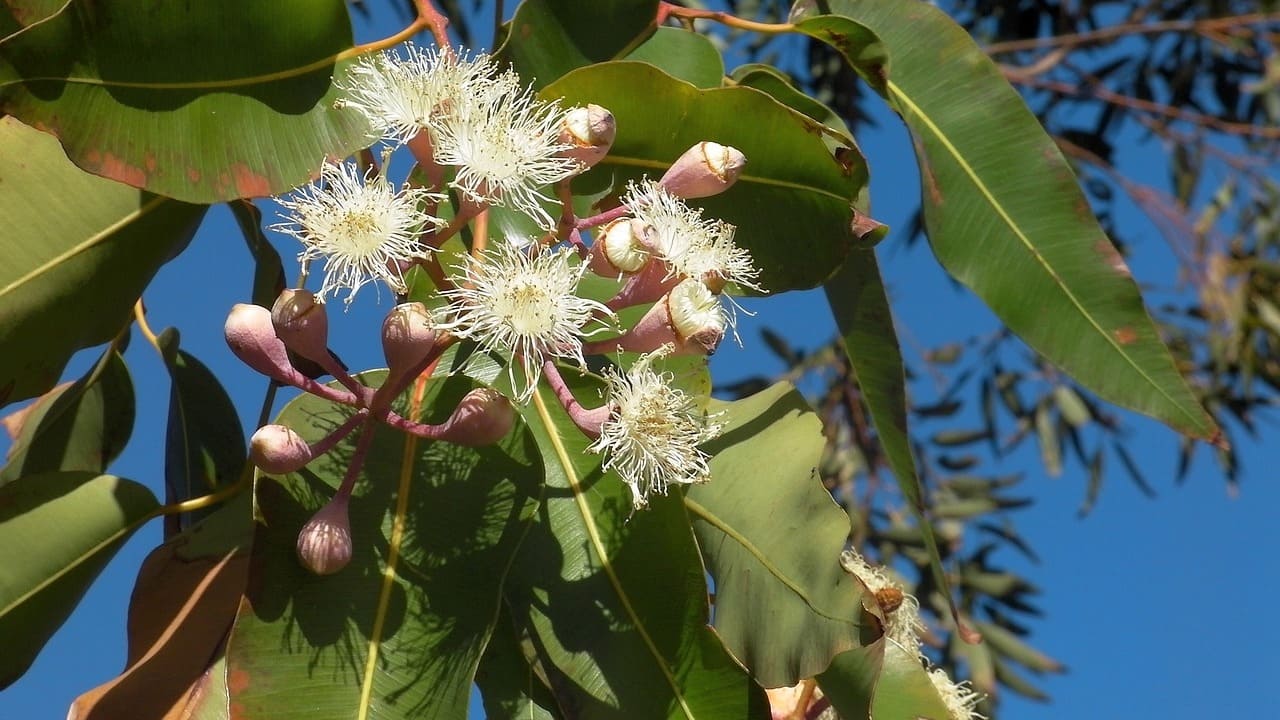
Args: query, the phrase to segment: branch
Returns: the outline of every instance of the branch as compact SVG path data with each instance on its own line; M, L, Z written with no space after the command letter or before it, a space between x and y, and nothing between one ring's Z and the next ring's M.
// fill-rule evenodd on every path
M1250 25L1271 22L1280 22L1280 13L1255 13L1243 15L1195 20L1178 20L1150 23L1129 23L1087 32L995 43L984 48L986 54L993 55L1049 47L1075 47L1103 42L1127 36L1158 34L1169 32L1190 32L1202 34L1216 34L1224 30Z

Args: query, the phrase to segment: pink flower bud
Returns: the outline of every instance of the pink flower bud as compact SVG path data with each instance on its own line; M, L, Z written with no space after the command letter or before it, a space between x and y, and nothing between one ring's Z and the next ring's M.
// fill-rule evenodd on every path
M717 298L700 282L686 278L654 304L635 326L618 338L598 341L584 345L584 354L606 353L615 348L636 352L652 352L666 345L672 346L672 355L708 355L714 353L724 336L727 320Z
M278 297L271 311L272 325L277 336L286 346L297 354L317 362L329 362L330 358L327 343L328 324L325 305L317 302L313 293L304 289L285 289Z
M647 240L647 235L653 230L638 220L624 217L612 221L601 227L597 234L589 256L590 269L600 276L614 278L625 274L629 275L640 271L651 259L651 242Z
M229 346L237 357L258 372L283 383L296 384L300 374L290 363L285 345L276 335L271 319L271 312L261 306L246 304L238 304L233 307L224 326L224 335Z
M718 194L726 190L735 183L746 163L746 157L735 148L708 141L704 141L692 147L677 159L659 181L659 185L672 195L687 199L706 197Z
M616 122L612 113L599 105L589 104L586 108L576 107L567 110L561 124L560 142L574 147L562 152L562 155L578 160L585 170L595 165L609 152L616 135Z
M486 388L476 388L467 393L462 399L442 428L441 438L457 444L474 447L496 443L510 432L514 424L515 412L509 399L497 391Z
M250 460L264 472L272 474L282 474L297 471L313 459L312 449L304 439L289 427L283 425L273 424L261 427L253 435L250 442Z
M433 349L437 340L437 334L431 327L430 315L423 303L419 302L402 303L390 311L384 321L382 331L382 345L391 375L397 377L410 370L423 361Z
M297 542L297 555L302 565L317 575L328 575L338 572L350 562L353 548L348 515L348 495L340 494L319 510L301 530Z

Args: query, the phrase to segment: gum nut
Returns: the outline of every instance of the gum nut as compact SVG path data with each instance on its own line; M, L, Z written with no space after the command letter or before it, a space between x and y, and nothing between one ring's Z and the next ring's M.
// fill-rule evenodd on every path
M311 448L303 438L290 428L283 425L274 424L263 426L254 433L250 442L250 458L254 465L269 474L282 474L295 471L306 465L312 458Z
M299 533L296 550L299 561L305 568L318 575L328 575L338 572L350 562L353 549L348 516L348 504L345 497L340 501L336 497L315 514Z
M736 182L746 164L746 157L735 148L708 141L704 141L695 145L680 156L660 179L659 184L671 194L686 199L706 197L718 194L726 190Z

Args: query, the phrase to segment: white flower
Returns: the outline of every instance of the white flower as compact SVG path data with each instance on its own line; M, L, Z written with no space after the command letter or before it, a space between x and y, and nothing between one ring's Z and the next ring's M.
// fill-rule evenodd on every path
M884 612L886 624L885 631L886 637L914 655L919 655L921 642L917 634L924 629L918 601L915 597L904 592L901 585L889 576L885 568L871 565L857 550L847 550L840 556L840 562L844 570L856 576L870 591Z
M441 292L450 302L441 310L438 328L478 342L484 350L513 355L508 371L517 400L523 403L529 399L541 375L541 365L547 356L572 360L583 365L582 337L607 329L604 325L588 333L584 329L598 312L608 316L613 315L602 303L576 296L578 284L586 268L583 264L571 265L569 259L572 253L567 250L547 251L531 256L512 242L492 243L479 261L473 261L464 268L465 278L457 288ZM525 385L519 389L513 373L517 361L524 370Z
M346 92L339 105L356 109L364 115L379 134L400 143L407 143L421 132L430 128L432 121L452 111L460 104L489 104L498 97L518 91L518 77L510 70L499 72L496 63L487 55L481 54L468 58L461 53L451 54L436 48L423 49L407 43L404 57L394 50L363 57L354 64L339 85Z
M305 247L298 257L305 270L313 259L324 258L325 278L317 297L322 300L344 287L349 291L345 301L349 304L361 286L375 278L380 278L396 292L405 292L405 287L400 264L425 256L428 248L417 240L417 235L429 226L436 229L445 223L420 209L423 202L442 198L422 189L406 188L398 191L390 185L383 174L372 172L362 174L354 163L325 163L319 182L298 190L292 200L277 200L289 212L281 215L287 220L271 228L296 237Z
M670 386L672 376L668 373L658 374L650 368L652 361L671 351L668 346L637 360L625 375L612 368L606 372L611 412L597 439L589 448L592 452L608 454L603 469L616 471L631 489L634 507L645 507L651 493L665 494L671 483L689 484L710 481L709 457L697 446L719 435L723 428L684 392Z
M716 293L728 282L762 292L758 282L759 270L754 267L750 254L734 242L735 226L716 219L703 219L702 211L693 208L652 181L646 180L631 184L623 202L635 217L653 229L654 250L668 266L671 273L703 281Z
M976 718L985 720L985 716L975 712L975 707L983 696L973 690L968 681L955 683L942 668L935 668L929 672L929 678L939 693L950 716L951 720L972 720Z
M556 102L544 103L536 99L530 90L504 94L490 103L467 103L433 121L436 162L458 168L452 186L477 204L513 207L531 217L545 230L553 229L557 223L542 207L541 202L556 202L540 190L546 186L571 176L581 169L580 162L562 154L573 147L560 139L563 111Z

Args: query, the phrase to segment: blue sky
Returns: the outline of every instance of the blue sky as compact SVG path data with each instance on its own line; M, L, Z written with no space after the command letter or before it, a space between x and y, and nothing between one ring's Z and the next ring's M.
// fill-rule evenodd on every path
M1027 470L1021 490L1038 502L1011 516L1043 561L1035 566L1010 553L998 559L1040 586L1045 619L1033 623L1035 644L1070 667L1068 673L1041 681L1054 700L1047 706L1010 697L1001 708L1003 718L1160 717L1166 718L1265 717L1274 714L1263 690L1279 670L1280 626L1269 620L1280 585L1280 565L1262 553L1280 518L1280 488L1274 475L1280 451L1266 442L1242 446L1241 497L1232 501L1207 452L1201 452L1184 487L1173 484L1176 437L1153 422L1125 413L1133 432L1130 448L1160 496L1148 501L1125 478L1109 473L1097 508L1084 520L1075 513L1084 493L1084 472L1072 466L1058 479L1045 477L1031 447L1007 459L1001 471ZM255 414L263 383L228 353L220 332L228 307L247 298L250 282L249 257L225 207L217 207L186 254L163 269L146 295L153 327L179 326L185 348L221 373L247 424ZM138 564L161 539L158 521L140 531L119 554L24 678L0 695L0 718L61 718L74 696L116 675L123 667L125 612ZM948 282L922 243L909 251L896 231L879 248L898 321L918 345L926 346L993 327L993 317L978 301ZM808 291L748 303L758 316L744 319L743 350L726 343L712 364L717 381L782 368L757 340L757 327L785 328L796 347L813 348L828 341L833 331L822 295ZM168 390L166 375L153 350L137 336L127 355L140 406L133 441L112 471L149 484L161 496L162 445ZM905 228L918 191L911 149L898 120L880 109L875 126L857 138L872 164L874 216L896 228ZM365 291L349 315L333 317L337 348L353 367L380 365L376 327L392 298ZM1135 232L1138 280L1168 284L1174 268L1172 256L1154 229ZM1121 168L1155 168L1165 148L1136 141L1122 144ZM385 12L378 28L357 24L360 40L381 36L395 21ZM94 359L85 353L69 367L68 378L80 375ZM1135 209L1122 209L1121 221L1139 228ZM275 238L286 259L296 251L285 238Z

